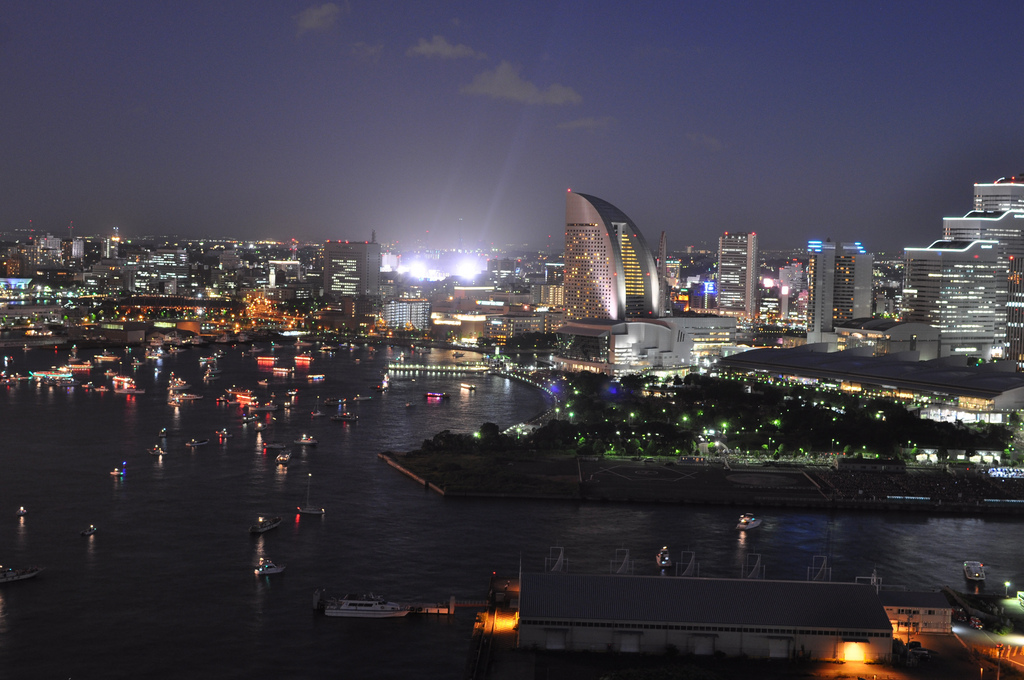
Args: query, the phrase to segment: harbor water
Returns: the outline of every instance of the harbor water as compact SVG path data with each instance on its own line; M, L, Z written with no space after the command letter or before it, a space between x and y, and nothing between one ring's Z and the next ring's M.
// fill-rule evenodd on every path
M142 395L23 383L0 388L0 565L46 567L36 579L0 585L0 676L12 678L243 678L261 675L296 678L461 678L476 614L473 608L459 609L455 616L367 620L323 617L312 610L313 590L378 594L397 602L483 601L491 575L541 570L552 546L563 547L569 571L608 573L621 549L629 549L635 574L656 575L655 554L665 544L675 555L691 549L703 576L737 578L752 555L759 555L767 578L804 579L816 555L829 555L833 580L851 580L877 572L883 583L914 588L965 587L960 565L968 558L986 563L989 588L1002 593L1005 581L1024 586L1024 570L1015 547L1016 519L758 509L764 524L748 533L735 531L736 516L749 508L442 498L381 462L378 452L409 450L443 429L469 433L488 420L504 427L536 415L549 406L545 393L503 377L396 373L387 392L375 391L387 364L409 348L361 348L314 354L310 365L285 374L258 362L247 346L223 347L216 380L204 381L200 358L211 355L215 347L191 349L147 361L139 347L76 377L109 387L106 369L133 376ZM240 406L215 401L231 385L291 407L262 415L257 422L243 422ZM7 350L7 371L22 373L68 363L68 352ZM310 414L333 398L345 398L359 422L346 424ZM169 405L167 385L172 373L203 398ZM278 368L293 368L298 347L260 347ZM282 516L280 527L253 537L247 529L260 516ZM287 566L283 574L259 577L252 572L262 556ZM293 458L283 467L265 443L283 442ZM415 361L450 363L456 360L449 351L435 350ZM323 516L296 514L309 493L310 505L326 508ZM319 440L315 447L292 444L305 433ZM427 391L447 391L449 400L426 400ZM79 535L91 523L99 528L92 537ZM192 438L210 443L191 449L184 444ZM149 455L154 445L164 446L165 456ZM476 390L459 389L468 380Z

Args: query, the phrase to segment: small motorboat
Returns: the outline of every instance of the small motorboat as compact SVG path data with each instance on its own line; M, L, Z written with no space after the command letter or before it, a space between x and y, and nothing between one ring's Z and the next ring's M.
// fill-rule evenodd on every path
M984 581L986 578L984 564L978 561L965 561L963 564L963 571L966 579L972 581Z
M266 450L267 449L278 450L287 448L285 444L280 442L265 442L262 447Z
M311 446L315 446L318 444L318 440L306 434L302 434L300 438L296 439L293 443L300 445Z
M746 513L740 516L736 529L741 530L753 529L761 524L762 520L756 517L751 513Z
M209 443L209 439L205 439L197 440L194 438L184 444L188 447L193 448L205 445Z
M90 536L94 534L98 529L94 524L90 524L88 528L80 532L82 536Z
M291 457L291 452L285 451L276 456L276 461L280 464L285 464L289 462Z
M664 546L656 555L656 564L662 569L667 569L671 568L673 564L668 547Z
M233 436L226 428L217 431L217 436L222 439L229 438Z
M268 558L264 558L260 557L259 564L254 570L254 573L258 575L264 575L275 574L283 572L287 568L283 565L277 565Z
M256 524L250 526L249 531L254 534L263 533L278 526L282 521L282 517L276 517L270 518L259 516Z
M24 506L20 506L16 513L17 516L24 516L28 513Z
M110 475L115 476L124 476L126 468L126 461L122 463L122 467L118 468L114 468L110 473Z
M148 449L149 455L161 456L165 454L165 450L161 446L157 445Z
M335 421L348 422L354 422L358 420L358 415L345 411L340 413L330 416L331 420Z

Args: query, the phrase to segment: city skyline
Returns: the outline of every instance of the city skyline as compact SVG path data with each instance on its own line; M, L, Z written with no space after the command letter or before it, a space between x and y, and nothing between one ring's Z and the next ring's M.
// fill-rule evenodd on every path
M935 241L945 218L969 211L972 185L1017 173L1022 134L1013 116L1022 95L1012 88L1014 42L1003 27L1024 15L1019 4L992 2L983 13L950 1L870 9L855 3L711 6L656 5L641 12L608 2L584 5L531 2L502 7L466 2L399 4L354 2L196 4L183 11L149 3L108 3L102 10L73 3L15 3L0 21L0 122L9 133L0 143L0 179L7 190L0 206L0 232L28 228L64 235L72 222L81 233L170 234L232 238L365 239L376 229L381 241L432 246L523 243L545 249L562 242L562 195L567 188L609 198L647 234L667 233L671 250L716 239L723 231L756 231L766 248L798 248L812 238L862 242L874 252Z

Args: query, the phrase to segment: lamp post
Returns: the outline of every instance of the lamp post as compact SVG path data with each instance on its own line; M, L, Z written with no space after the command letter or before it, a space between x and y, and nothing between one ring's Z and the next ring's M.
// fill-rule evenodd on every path
M1003 645L1002 643L996 643L997 665L997 676L996 680L1000 680L1001 672L1001 653Z
M1004 583L1004 598L1008 597L1008 589L1011 584L1011 582L1007 581L1005 582Z

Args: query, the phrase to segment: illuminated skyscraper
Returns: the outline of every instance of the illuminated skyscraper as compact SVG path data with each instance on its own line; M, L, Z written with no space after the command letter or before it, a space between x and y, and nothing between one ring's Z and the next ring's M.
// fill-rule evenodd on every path
M928 324L940 330L940 356L958 355L991 358L1002 339L997 327L998 310L1002 309L1002 318L1005 319L1005 295L1008 273L998 261L998 242L989 240L969 241L937 241L927 248L906 248L903 297L903 321ZM1002 294L996 284L1002 281Z
M372 242L327 241L324 246L324 295L328 300L335 301L342 297L359 297L378 298L380 291L379 279L381 264L380 244Z
M757 299L759 276L757 234L743 232L731 233L727 232L719 238L718 269L718 308L721 313L732 316L755 318L758 307Z
M664 296L661 290L662 283L655 260L643 236L629 218L620 209L599 198L569 191L567 195L564 276L564 296L566 320L587 319L606 319L619 320L665 316Z
M991 240L996 242L996 259L1001 274L994 283L996 287L996 333L1000 342L1006 339L1007 325L1008 276L1011 258L1024 258L1024 178L1011 177L1000 179L992 183L974 184L974 210L961 217L948 217L943 219L943 240L968 242L976 240Z
M809 294L808 305L808 342L823 342L822 334L832 332L838 323L871 316L873 258L859 242L836 244L829 241L816 241L808 241L809 258L807 276Z

